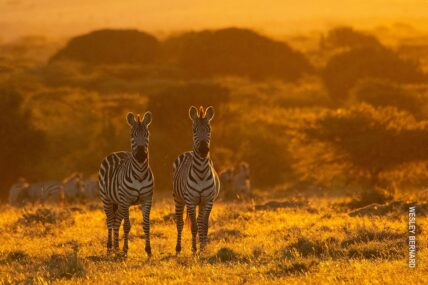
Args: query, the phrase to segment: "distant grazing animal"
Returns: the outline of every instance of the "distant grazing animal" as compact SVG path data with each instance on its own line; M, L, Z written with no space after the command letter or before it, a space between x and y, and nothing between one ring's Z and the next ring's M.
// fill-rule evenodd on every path
M76 172L63 179L61 182L54 182L56 181L48 182L43 182L41 187L42 191L42 202L46 202L48 201L57 203L60 202L77 202L81 203L85 199L84 194L85 189L82 180L82 174ZM34 184L37 186L39 184Z
M234 193L233 184L234 170L232 167L228 167L220 172L219 176L221 184L222 192L222 199L227 198L229 198L235 195Z
M17 183L13 185L9 191L9 203L14 206L21 206L28 202L33 204L37 202L43 203L48 202L56 203L56 204L64 202L64 195L63 186L61 182L57 181L49 181L32 183L28 183L25 179L21 178Z
M67 177L62 181L62 185L64 193L65 200L69 202L83 202L85 198L84 195L85 188L82 179L82 174L80 173L73 173L73 174L68 177Z
M196 253L196 240L197 234L199 234L200 246L201 251L205 248L207 241L208 226L209 216L212 209L214 200L217 198L220 188L220 180L213 166L213 163L209 155L210 146L211 130L210 122L214 115L214 107L208 107L205 112L202 106L199 110L193 106L189 110L189 115L193 123L193 151L186 152L177 157L173 165L173 195L175 203L175 208L177 228L177 237L176 252L180 254L181 248L181 238L183 226L183 215L184 207L187 206L187 213L191 223L192 239L192 250ZM196 219L196 207L199 206L198 216Z
M25 178L20 178L17 183L13 184L9 191L9 199L8 201L10 205L16 206L20 206L24 204L26 202L34 202L28 191L30 185L26 180Z
M32 183L28 183L24 178L20 178L17 183L13 184L9 191L9 203L14 206L21 206L27 203L33 203L37 202L44 203L49 202L57 204L64 202L82 202L86 200L95 199L98 195L98 182L94 180L83 181L81 173L74 173L60 181L48 181Z
M241 162L235 167L229 167L223 170L220 174L220 179L222 186L222 199L227 200L240 199L248 197L251 197L252 193L251 191L250 174L250 169L249 164L245 162Z
M250 174L250 169L248 163L242 162L234 169L233 182L233 186L234 192L238 194L239 195L247 196L251 195Z
M84 183L84 193L85 199L89 200L93 199L98 198L99 194L99 188L98 181L94 180L85 180Z
M148 152L149 140L149 134L148 127L152 120L152 116L150 112L146 112L142 120L138 114L136 119L133 113L128 113L127 120L131 128L131 146L132 152L116 152L109 155L102 161L99 172L99 189L101 200L103 201L108 231L107 252L110 253L112 249L112 230L114 235L114 248L116 251L119 247L119 229L123 218L124 242L123 251L126 256L128 249L128 237L131 227L129 217L129 206L134 205L141 204L143 217L143 228L145 236L145 251L151 257L150 232L150 214L152 202L154 179L152 172L149 165L149 156Z

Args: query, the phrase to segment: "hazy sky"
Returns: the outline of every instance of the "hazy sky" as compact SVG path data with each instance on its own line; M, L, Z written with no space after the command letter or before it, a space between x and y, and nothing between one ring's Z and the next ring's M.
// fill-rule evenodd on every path
M123 0L0 0L0 39L6 40L24 35L45 35L51 37L59 37L68 36L104 27L131 28L138 28L152 32L165 33L184 30L222 27L230 25L255 28L271 34L284 34L325 27L339 23L352 24L359 26L372 26L395 22L404 22L417 26L422 23L426 24L428 17L428 0L326 0L322 1L308 0L293 1L289 0L248 0L244 1L222 0L211 1L191 0Z

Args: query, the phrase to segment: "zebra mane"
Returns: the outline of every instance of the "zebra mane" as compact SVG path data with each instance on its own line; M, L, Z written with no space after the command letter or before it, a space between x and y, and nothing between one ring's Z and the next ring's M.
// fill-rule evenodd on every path
M204 110L203 106L200 106L198 112L198 116L199 118L203 118L204 116L205 111Z

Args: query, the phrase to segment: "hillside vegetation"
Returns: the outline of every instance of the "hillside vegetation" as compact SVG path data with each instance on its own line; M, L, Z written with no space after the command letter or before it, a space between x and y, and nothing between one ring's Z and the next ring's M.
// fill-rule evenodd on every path
M300 189L321 189L326 192L340 192L345 195L359 195L363 191L380 188L389 193L420 191L427 181L426 166L428 154L425 145L428 94L423 56L416 58L395 46L386 46L375 35L341 26L325 33L317 47L303 52L291 47L296 43L276 40L247 29L232 28L187 32L160 40L145 32L133 30L100 30L73 38L48 56L41 46L49 44L39 38L1 47L5 55L1 60L0 86L3 129L2 137L10 138L3 141L0 150L0 167L6 175L0 182L1 195L4 200L11 184L22 176L31 181L57 180L77 171L94 178L102 158L111 152L130 149L129 131L125 118L127 111L140 112L153 111L150 142L150 162L155 174L157 192L170 191L172 162L177 155L191 148L191 123L186 112L190 105L215 106L216 112L213 127L211 155L219 171L242 161L248 162L251 168L252 186L263 191L278 188L285 192ZM10 167L9 155L18 152L15 161L26 161L19 167ZM30 153L16 151L20 149L32 149ZM398 45L406 40L397 38Z

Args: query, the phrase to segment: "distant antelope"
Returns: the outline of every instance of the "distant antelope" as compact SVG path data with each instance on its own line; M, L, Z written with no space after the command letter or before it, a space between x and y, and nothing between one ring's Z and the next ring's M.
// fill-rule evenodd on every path
M149 163L148 147L149 145L149 135L148 126L151 124L152 116L150 112L146 112L142 120L139 114L136 119L132 113L128 113L127 120L131 128L131 152L116 152L109 155L102 161L99 172L99 189L101 198L103 202L107 220L108 234L107 251L111 253L112 245L112 230L114 235L114 249L117 250L119 246L119 229L123 218L124 241L123 252L127 255L128 247L128 237L131 227L129 217L129 206L134 205L141 204L143 217L143 228L145 236L145 250L148 255L151 256L150 233L150 214L152 202L154 179Z
M199 232L200 248L203 250L207 242L208 225L209 217L213 204L219 193L220 187L220 183L219 178L213 166L213 163L209 155L210 146L211 130L210 122L214 115L214 107L209 107L204 111L202 106L198 111L196 107L192 106L189 110L189 115L193 124L193 151L186 152L177 157L173 165L173 194L175 202L175 206L177 229L177 235L176 252L180 254L181 248L181 238L183 226L183 215L184 207L187 206L187 213L191 223L192 239L192 250L196 253L196 237ZM196 207L199 206L198 216L196 219Z

